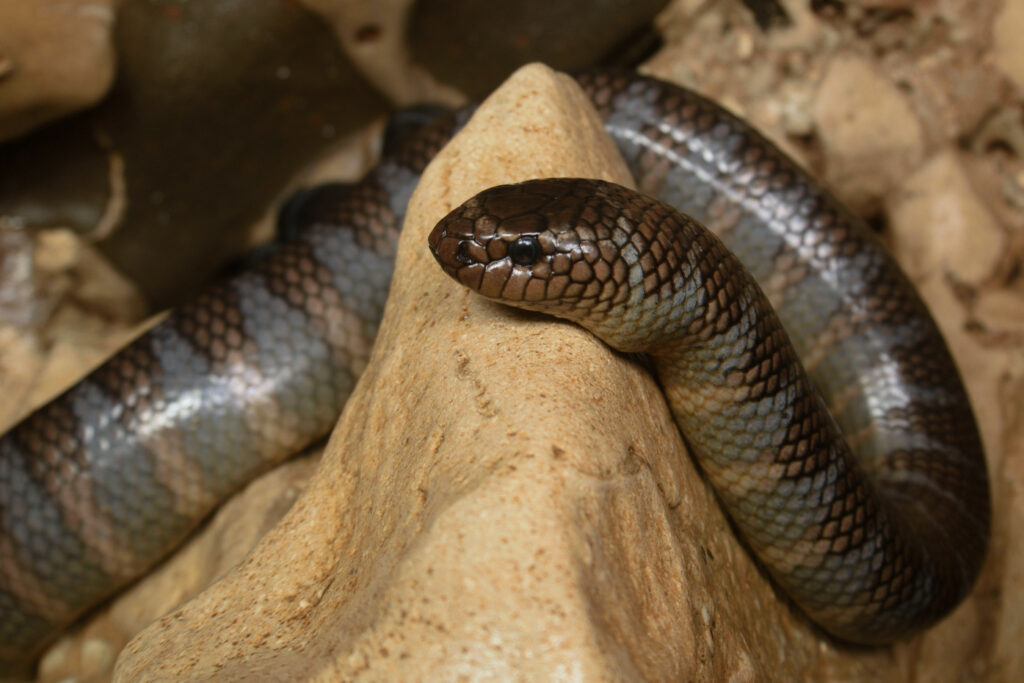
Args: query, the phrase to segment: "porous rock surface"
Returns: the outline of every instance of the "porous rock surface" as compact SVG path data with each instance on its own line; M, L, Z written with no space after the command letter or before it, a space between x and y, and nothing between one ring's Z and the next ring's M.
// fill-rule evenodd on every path
M473 193L496 184L543 176L585 176L630 181L587 102L572 82L541 67L526 67L490 98L456 140L432 163L414 196L401 243L396 277L373 358L328 445L320 469L289 513L246 560L201 595L148 628L125 649L115 671L117 680L283 678L305 680L485 677L548 677L758 680L784 666L823 674L839 663L845 673L866 672L874 656L844 662L774 591L733 536L721 511L687 456L656 385L643 370L571 325L520 314L472 295L442 274L426 249L426 235L438 219Z

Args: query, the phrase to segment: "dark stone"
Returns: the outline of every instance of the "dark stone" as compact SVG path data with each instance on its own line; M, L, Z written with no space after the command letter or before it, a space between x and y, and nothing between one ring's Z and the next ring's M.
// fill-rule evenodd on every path
M785 9L778 0L743 0L744 5L750 10L754 17L755 21L761 29L766 30L777 27L785 27L791 25L791 20Z
M160 306L180 299L241 249L249 227L298 168L306 163L341 133L366 123L388 105L361 77L342 54L328 25L296 4L279 0L149 1L124 3L118 17L117 42L120 69L113 93L99 113L99 125L126 160L130 199L123 227L100 247Z
M647 29L654 15L667 4L667 0L614 0L598 3L587 0L521 0L517 2L479 2L475 0L419 0L414 7L409 21L408 40L414 60L428 69L440 80L458 88L475 99L486 95L520 65L538 60L554 68L571 71L612 61L619 62L623 46L632 46L652 35ZM638 61L645 55L629 53L628 61Z
M87 232L102 214L109 194L107 148L123 158L127 200L123 222L98 247L138 284L154 306L163 307L185 299L244 248L251 225L297 171L317 156L336 138L388 110L386 101L364 81L339 49L331 29L318 17L296 3L279 0L218 0L212 3L183 0L137 0L121 5L116 32L118 78L110 94L94 111L57 123L3 149L6 180L0 184L0 213L29 226L69 225Z
M22 227L66 227L83 233L94 227L104 213L110 189L108 160L105 152L93 136L91 114L80 114L66 120L40 129L32 135L0 145L0 157L4 169L0 176L0 216L12 218Z

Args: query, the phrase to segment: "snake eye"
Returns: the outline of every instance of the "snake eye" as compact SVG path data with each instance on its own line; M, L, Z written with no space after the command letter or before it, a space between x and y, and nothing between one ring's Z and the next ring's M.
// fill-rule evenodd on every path
M471 263L471 258L469 252L468 243L464 241L460 241L456 248L455 255L455 259L459 264L467 265Z
M533 265L538 259L541 253L541 248L538 239L533 236L523 236L518 238L508 246L508 256L514 264L524 266Z

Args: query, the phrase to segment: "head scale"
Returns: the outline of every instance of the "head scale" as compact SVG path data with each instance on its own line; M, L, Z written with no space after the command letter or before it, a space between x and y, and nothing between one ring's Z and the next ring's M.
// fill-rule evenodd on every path
M435 257L449 275L482 295L522 307L557 313L566 307L578 308L581 302L599 303L612 300L627 276L625 264L618 258L618 251L629 239L620 219L621 207L610 206L604 187L619 187L595 181L572 179L549 179L495 187L480 193L449 214L432 231L429 242Z
M665 304L675 304L680 287L693 287L679 267L685 266L683 255L697 227L668 206L618 185L596 180L574 179L545 179L491 188L470 199L439 222L428 239L436 260L451 277L486 297L521 308L535 310L571 320L594 332L609 344L623 350L644 350L648 338L662 322L683 322L652 319L640 326L640 318L656 317Z

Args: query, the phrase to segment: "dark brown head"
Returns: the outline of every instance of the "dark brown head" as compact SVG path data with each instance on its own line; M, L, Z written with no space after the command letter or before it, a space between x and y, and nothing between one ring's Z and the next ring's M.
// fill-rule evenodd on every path
M657 233L664 227L661 218L670 208L621 186L597 180L571 179L545 179L491 188L470 199L439 222L428 239L436 260L452 278L482 295L521 308L541 311L578 322L616 348L633 348L638 340L630 339L636 326L629 321L660 300L671 276L664 260L668 252L679 253L670 243L675 237Z
M624 262L614 274L613 265L618 259L619 246L629 239L623 230L617 229L608 209L601 210L602 197L594 193L602 186L595 181L575 179L545 179L491 188L470 199L439 222L429 237L430 249L447 273L461 283L487 297L515 305L536 304L564 302L575 302L585 298L597 300L614 292L616 281L624 281L626 275Z

